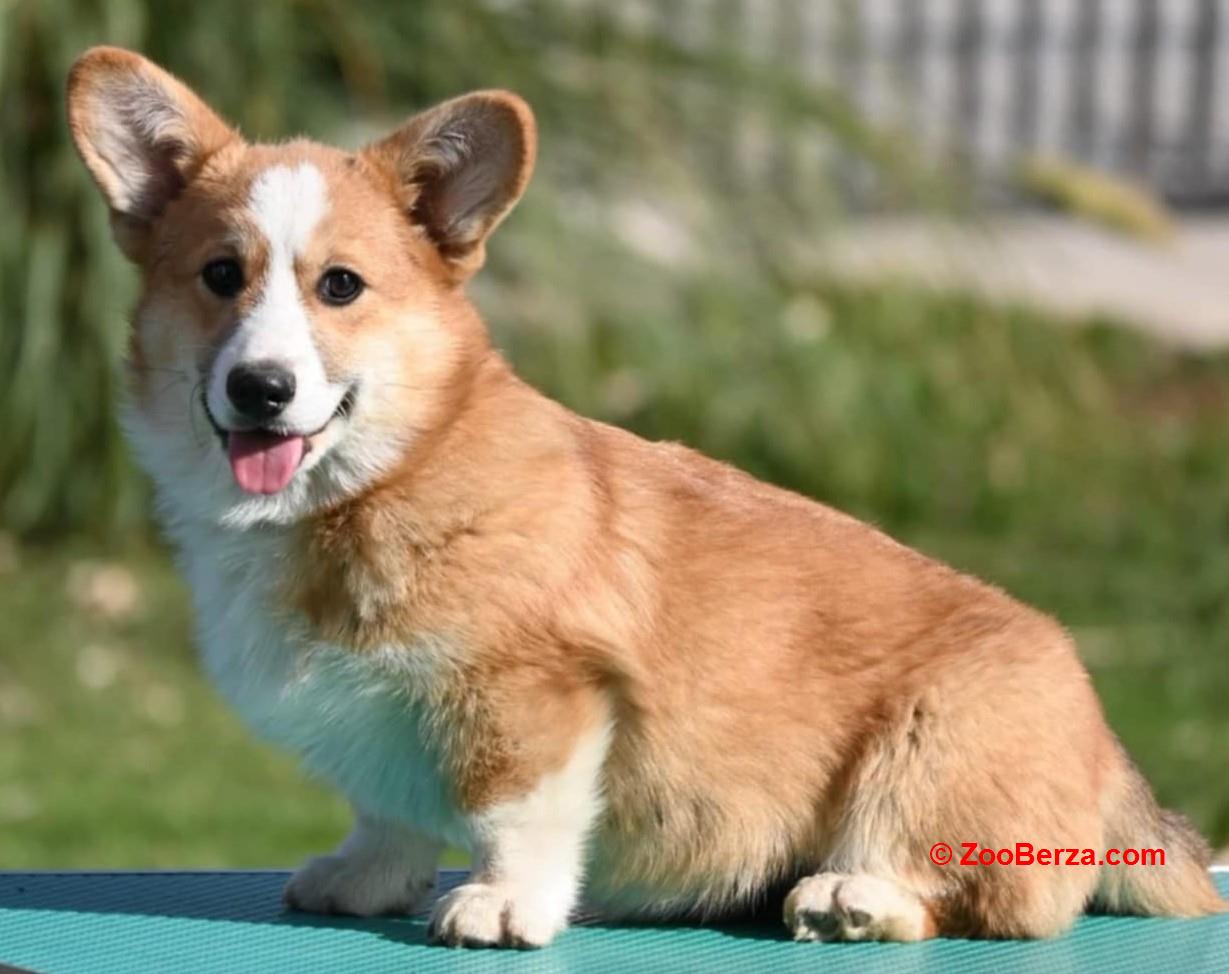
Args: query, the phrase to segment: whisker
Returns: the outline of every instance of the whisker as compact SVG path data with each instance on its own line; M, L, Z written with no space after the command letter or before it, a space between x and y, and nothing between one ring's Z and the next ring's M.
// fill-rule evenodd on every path
M195 443L199 446L207 442L207 437L204 439L200 436L197 404L200 400L200 394L203 388L204 380L200 379L193 386L190 394L189 409L190 424Z
M188 381L187 376L180 376L180 377L173 379L165 386L155 392L155 397L159 398L179 383Z
M437 392L445 388L445 384L425 385L417 385L409 383L402 383L385 381L375 384L379 387L398 388L418 392Z
M212 487L217 488L223 486L226 478L224 472L225 468L219 465L220 466L214 466L212 473Z

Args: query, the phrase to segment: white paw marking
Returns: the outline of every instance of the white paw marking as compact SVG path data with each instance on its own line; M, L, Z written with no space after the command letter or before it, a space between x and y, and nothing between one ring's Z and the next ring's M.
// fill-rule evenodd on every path
M450 946L531 948L545 946L566 924L566 917L553 916L505 886L475 882L459 886L440 899L434 910L428 930L429 940Z
M289 880L283 895L286 905L293 909L314 913L372 916L412 913L423 907L434 882L434 874L415 876L407 872L403 865L372 856L351 856L332 854L310 859Z
M927 937L927 916L925 908L918 897L890 881L873 876L822 873L800 880L785 901L784 920L796 941L855 941L870 940L915 941Z

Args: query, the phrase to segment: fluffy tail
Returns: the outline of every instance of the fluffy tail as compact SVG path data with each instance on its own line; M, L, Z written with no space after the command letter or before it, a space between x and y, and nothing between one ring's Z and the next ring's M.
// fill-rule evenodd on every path
M1229 902L1221 898L1208 871L1210 852L1207 843L1183 815L1158 807L1148 784L1120 747L1121 763L1119 774L1107 790L1104 801L1106 849L1163 850L1164 859L1152 865L1131 865L1103 866L1092 906L1109 913L1151 916L1194 917L1229 911Z

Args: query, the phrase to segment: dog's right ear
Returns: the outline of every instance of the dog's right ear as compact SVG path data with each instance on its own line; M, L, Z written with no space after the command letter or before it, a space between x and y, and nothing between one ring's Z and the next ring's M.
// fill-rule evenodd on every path
M109 204L117 243L131 259L140 259L150 225L214 152L240 138L185 85L140 55L118 48L95 46L80 56L70 72L67 90L67 111L70 130L79 154Z

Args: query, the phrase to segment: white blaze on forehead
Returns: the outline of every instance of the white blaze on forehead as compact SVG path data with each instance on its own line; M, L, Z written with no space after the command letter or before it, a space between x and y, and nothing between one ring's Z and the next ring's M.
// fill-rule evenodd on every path
M306 162L296 166L276 165L261 172L252 185L247 209L268 247L264 278L254 284L262 289L258 301L222 348L214 364L210 383L209 400L214 416L230 418L229 426L242 421L229 406L225 390L227 374L238 364L274 362L293 372L296 382L296 394L279 421L297 432L312 433L327 423L344 394L344 385L330 383L314 341L308 311L299 287L295 263L304 254L329 205L326 181L318 168Z
M255 181L250 194L249 206L253 219L269 244L271 265L283 261L293 263L293 258L305 250L313 231L328 209L328 198L325 180L317 167L305 162L294 168L279 165L264 170Z

